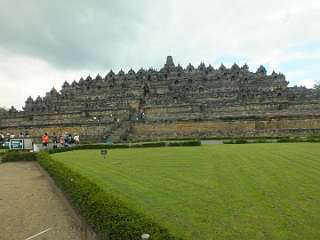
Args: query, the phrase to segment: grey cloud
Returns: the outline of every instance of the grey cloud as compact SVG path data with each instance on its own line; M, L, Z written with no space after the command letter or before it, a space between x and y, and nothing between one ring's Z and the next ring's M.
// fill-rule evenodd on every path
M154 1L150 0L119 0L115 1L107 0L64 0L1 0L0 5L0 47L12 52L40 58L61 69L87 69L96 70L112 68L123 68L147 66L159 67L167 54L173 55L178 62L186 64L190 61L196 64L205 61L209 63L217 63L221 57L230 56L266 65L273 57L274 53L281 51L284 56L288 46L320 38L318 28L320 19L318 12L320 7L316 0L310 0L308 5L298 0L271 0L266 4L262 5L263 1L239 0L201 0L197 1L171 0Z
M255 65L265 64L274 66L278 66L282 61L288 61L288 47L313 41L320 41L320 34L318 30L320 22L319 12L320 5L318 0L309 0L308 5L298 0L271 0L267 2L260 0L255 1L249 0L163 0L159 1L145 0L67 0L0 0L0 54L3 49L10 53L29 56L41 59L59 70L77 70L104 71L112 68L117 70L121 68L160 67L164 62L166 55L173 55L175 62L180 63L185 66L190 62L196 65L202 61L213 64L218 64L226 58L246 61Z
M135 44L140 33L143 31L146 20L146 14L152 6L152 1L127 1L123 0L109 1L83 1L77 0L65 1L59 0L55 1L27 0L18 1L6 0L2 0L0 4L0 45L7 50L21 54L29 55L41 58L60 68L69 68L100 67L116 63L128 46Z

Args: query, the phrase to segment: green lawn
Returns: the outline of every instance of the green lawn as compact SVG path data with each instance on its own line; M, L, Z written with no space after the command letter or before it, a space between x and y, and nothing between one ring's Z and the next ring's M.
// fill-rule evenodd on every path
M109 154L105 160L100 155L100 151L96 150L75 151L56 154L53 157L101 185L105 189L120 198L132 208L147 215L178 236L188 239L208 240L213 239L320 239L320 144L296 143L289 144L258 144L236 145L212 145L199 147L124 149L109 150Z

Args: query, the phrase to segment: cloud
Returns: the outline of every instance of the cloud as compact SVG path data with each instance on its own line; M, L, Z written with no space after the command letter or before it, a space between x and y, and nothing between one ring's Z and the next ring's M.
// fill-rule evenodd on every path
M8 0L2 0L0 4L0 14L1 18L0 25L1 34L0 41L1 46L13 52L39 57L60 68L76 68L81 69L88 66L93 67L99 67L113 63L118 58L118 54L128 45L133 44L145 21L144 17L144 13L150 4L148 1L138 1L134 3L129 3L123 0L111 1L110 0L102 1L95 0L91 1L72 0L68 1L46 1L30 0L26 1Z
M202 62L215 65L225 62L230 65L234 61L240 63L248 62L252 70L262 64L266 65L270 72L273 69L285 73L291 83L303 84L303 79L318 79L320 66L319 55L320 49L320 4L318 0L309 0L305 2L298 0L272 0L268 1L234 0L201 0L197 1L171 0L154 1L142 0L133 1L125 0L112 1L108 0L71 0L67 1L31 0L1 0L0 5L0 86L9 94L3 99L1 95L1 103L23 105L19 96L36 95L49 90L51 86L59 84L65 80L79 79L82 74L101 72L106 72L110 69L150 67L161 67L167 55L173 55L175 62L185 66L190 62L196 65ZM21 82L28 83L28 88L20 89ZM294 65L301 63L301 67Z
M79 80L80 76L88 76L90 71L86 70L76 71L70 70L58 71L45 61L41 59L27 56L3 54L0 50L0 80L1 98L0 107L9 107L13 105L18 108L21 109L28 96L35 98L39 95L44 96L45 92L49 91L53 87L60 89L64 81L67 80L71 81L75 79Z
M307 87L308 88L312 88L316 83L316 81L312 79L305 79L301 81L301 85Z

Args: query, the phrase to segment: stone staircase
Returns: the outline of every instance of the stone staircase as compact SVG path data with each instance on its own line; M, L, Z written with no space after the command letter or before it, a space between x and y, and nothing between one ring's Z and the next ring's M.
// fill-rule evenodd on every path
M112 140L112 142L118 142L127 140L127 138L129 135L131 131L131 125L129 121L121 121L123 122L118 122L114 124L114 125L110 130L109 134L107 135L107 139Z

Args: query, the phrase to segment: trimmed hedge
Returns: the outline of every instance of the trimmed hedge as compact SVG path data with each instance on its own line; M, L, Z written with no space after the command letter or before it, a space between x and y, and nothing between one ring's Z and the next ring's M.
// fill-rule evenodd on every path
M132 143L151 142L162 142L183 141L195 141L200 140L200 138L198 137L173 137L169 138L161 137L163 138L151 139L153 138L146 139L148 138L142 139L132 139L128 141ZM202 140L202 137L201 139Z
M312 142L319 143L320 141L320 137L307 137L307 142Z
M137 148L152 147L164 147L166 146L166 142L147 142L147 143L131 144L128 145L129 148ZM116 145L115 146L116 148Z
M171 147L176 146L201 146L201 141L199 140L195 140L191 141L185 141L169 142L168 141L167 146Z
M17 151L9 151L5 153L4 153L2 157L2 162L8 162L25 161L35 161L37 160L36 153L29 152Z
M223 141L224 144L237 144L256 143L297 143L301 142L310 143L319 143L320 141L320 137L308 136L310 137L288 137L272 138L274 139L268 138L259 138L255 139L245 138L232 139L226 140Z
M167 229L162 227L145 216L130 209L119 199L116 198L109 194L96 184L79 174L66 167L63 163L52 160L50 156L47 152L41 152L36 155L40 164L51 176L55 182L66 195L73 206L87 221L96 232L101 239L116 240L123 239L140 240L143 233L147 233L151 235L151 239L156 240L168 240L181 239L170 234Z
M245 144L249 142L245 139L236 139L235 142L235 144Z
M227 140L223 141L223 144L245 144L249 143L248 140L244 139L235 139L231 140Z
M104 149L109 148L107 149L116 148L128 148L128 146L126 145L117 145L99 144L88 144L84 145L78 145L70 147L66 147L60 148L52 149L48 151L50 154L64 152L79 150L99 149ZM118 147L115 147L116 146Z
M320 142L320 138L318 137L309 136L307 137L284 137L277 140L278 143L287 143L304 142L316 143Z
M111 145L107 144L95 144L77 145L72 147L60 148L49 150L49 153L54 154L52 153L57 153L71 151L77 150L98 149L113 149L134 148L139 148L156 147L160 147L187 146L201 146L201 141L197 140L193 140L195 141L164 142L150 142L144 143L124 144L115 144Z
M262 138L254 140L254 143L271 143L270 139L265 139Z

